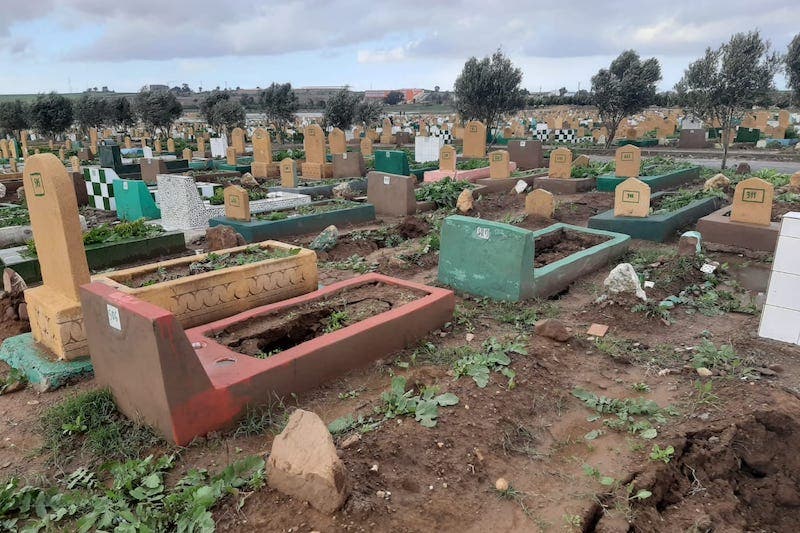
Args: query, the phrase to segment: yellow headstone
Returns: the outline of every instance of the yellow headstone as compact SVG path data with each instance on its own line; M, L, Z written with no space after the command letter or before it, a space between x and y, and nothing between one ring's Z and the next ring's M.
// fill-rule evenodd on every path
M650 197L651 191L650 186L637 178L629 178L615 187L614 216L631 217L635 217L644 218L648 216L650 208Z
M465 158L481 158L486 157L486 126L480 122L473 120L468 123L465 128L462 153Z
M615 155L615 175L618 177L638 177L640 172L641 158L641 151L638 147L628 144L617 149Z
M554 195L548 191L541 189L536 189L527 195L525 201L525 212L529 215L552 219L554 214L555 204Z
M297 173L295 161L291 158L285 158L280 163L280 173L281 185L282 187L291 188L297 187Z
M330 133L328 137L328 141L330 146L330 153L333 155L337 155L342 154L346 152L346 138L344 132L338 128L334 128Z
M572 152L566 148L560 147L550 152L548 177L556 179L568 179L571 177L572 159Z
M772 207L774 196L774 185L760 178L752 177L738 183L735 189L730 217L731 221L749 224L769 226L771 222Z
M443 171L447 171L456 172L456 164L457 158L456 149L451 145L444 145L440 150L439 169Z
M251 215L250 216L249 196L248 191L239 185L230 185L224 189L223 194L224 200L225 214L226 218L233 220L246 221L250 221Z
M89 282L90 278L83 242L74 185L63 164L52 154L40 154L30 157L26 165L23 180L28 208L42 276L43 285L27 290L25 296L34 340L45 346L61 359L69 359L87 355L80 302L79 287Z
M490 179L506 179L510 177L509 160L509 153L505 150L497 150L489 153L490 171Z

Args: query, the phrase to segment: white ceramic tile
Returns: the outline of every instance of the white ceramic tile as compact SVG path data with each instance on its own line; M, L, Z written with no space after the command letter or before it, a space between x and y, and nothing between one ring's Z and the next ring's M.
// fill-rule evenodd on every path
M778 239L772 270L776 272L796 273L800 274L800 238L797 238L781 235Z
M779 235L800 238L800 213L792 212L784 215L782 219L782 223Z
M796 344L800 344L800 311L796 311L777 307L767 304L762 311L761 321L759 331L759 336L762 337Z
M774 270L771 274L767 296L767 303L771 305L800 311L800 275L780 272Z

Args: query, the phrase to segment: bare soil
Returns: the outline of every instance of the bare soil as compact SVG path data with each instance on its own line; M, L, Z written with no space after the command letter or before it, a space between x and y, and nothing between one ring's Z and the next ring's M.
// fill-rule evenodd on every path
M561 229L535 238L534 255L534 267L539 268L560 260L575 253L585 250L609 240L609 238L601 235L590 234L569 230Z
M216 341L242 354L262 357L286 350L307 341L348 326L411 302L425 295L423 291L379 283L366 284L341 290L327 297L297 306L291 309L255 317L226 328L214 335Z

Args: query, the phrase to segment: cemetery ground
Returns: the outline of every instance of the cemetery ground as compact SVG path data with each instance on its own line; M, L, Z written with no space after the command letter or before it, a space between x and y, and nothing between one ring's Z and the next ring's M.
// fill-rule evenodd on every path
M171 488L183 478L183 485L231 494L212 510L219 531L791 531L800 522L800 462L792 444L800 437L800 373L797 348L757 338L758 314L754 295L765 290L771 259L768 255L708 251L705 257L720 264L715 274L702 274L703 257L679 256L675 240L662 244L635 240L628 254L618 262L629 262L654 285L647 299L597 303L612 264L586 276L555 298L508 304L459 294L453 321L420 343L366 368L356 370L307 394L282 399L264 398L236 427L176 449L117 414L107 393L98 391L92 379L40 395L31 388L0 395L0 480L18 476L22 485L84 491L84 504L101 514L109 510L85 501L101 493L96 481L106 461L175 455L171 466L128 466L128 489L139 484L150 489L110 512L141 506L186 511L188 516L198 508L184 499L168 499L180 491ZM325 515L250 478L252 467L240 461L266 453L294 407L316 412L329 425L349 474L353 492L340 512ZM376 222L343 229L337 246L319 254L320 283L324 285L372 271L437 286L438 233L448 208L403 218L382 217ZM537 230L553 222L525 216L524 196L506 193L483 194L469 215ZM613 208L613 195L597 192L557 197L555 220L584 227L589 217ZM440 407L424 424L404 414L400 397L424 395L431 386L458 397L458 404ZM536 321L557 318L570 329L534 332ZM241 469L216 479L190 470L203 468L213 475L239 460ZM592 323L610 326L605 337L587 333ZM681 301L670 311L657 303L671 296ZM307 245L316 235L285 239L290 244ZM0 504L13 492L0 485ZM5 365L0 385L12 381ZM707 368L711 375L698 375L697 368ZM567 251L552 250L554 259ZM346 310L336 320L347 321Z

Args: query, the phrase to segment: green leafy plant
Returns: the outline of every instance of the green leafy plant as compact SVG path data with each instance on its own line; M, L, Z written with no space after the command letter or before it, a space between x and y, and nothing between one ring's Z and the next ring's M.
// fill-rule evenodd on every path
M580 388L572 389L572 395L579 399L589 408L601 414L611 414L616 416L604 419L603 424L612 429L626 431L647 440L655 438L658 434L657 430L652 423L663 424L667 421L665 414L676 415L673 409L663 409L654 401L643 398L629 398L617 399L600 396Z
M669 463L673 456L675 451L673 446L669 446L663 449L656 444L654 444L651 452L649 456L652 461L662 461L665 463Z
M651 214L655 215L674 212L698 200L708 198L724 198L724 194L721 190L714 189L706 191L701 189L693 191L684 190L680 190L674 193L668 193L656 200L657 206L651 206Z
M230 267L244 265L267 260L277 259L295 256L299 254L301 250L300 248L293 248L289 249L281 248L263 248L258 245L252 245L241 251L232 253L218 254L213 252L208 254L203 260L193 262L189 266L189 274L195 274L218 270Z
M421 393L415 395L413 389L406 391L406 377L396 376L392 380L390 389L381 394L382 405L376 408L376 412L382 413L387 420L400 416L413 416L423 427L434 427L437 422L439 406L452 406L458 403L458 397L451 393L437 394L435 388L427 387Z
M511 360L510 353L515 353L521 355L528 355L523 343L513 342L504 344L493 337L483 343L481 352L473 351L455 361L453 366L456 380L462 376L468 376L472 378L479 388L483 388L488 385L490 377L492 371L498 372L508 379L507 387L511 389L515 387L515 381L516 373L510 368Z
M136 220L138 221L123 222L113 225L106 223L96 227L89 231L83 234L83 239L84 245L88 245L115 242L128 239L137 238L145 238L154 236L164 232L163 228L157 225L149 224L143 219ZM27 248L25 254L31 257L36 256L36 248L34 240L31 240L25 243Z
M346 311L335 311L327 318L325 326L324 333L330 333L338 330L344 328L349 320L349 317Z
M355 254L343 261L322 263L324 266L340 270L351 270L361 274L375 271L378 266L376 263L371 263L362 256Z
M36 531L57 529L84 532L92 530L125 532L142 531L213 531L215 526L211 509L228 496L237 495L240 507L247 492L264 487L264 459L257 456L245 458L230 465L213 477L205 470L191 470L172 486L167 485L165 478L175 465L175 456L166 455L156 459L151 455L142 460L132 460L107 464L96 473L84 468L79 469L64 478L67 491L20 485L19 479L13 478L0 486L0 526L8 530ZM98 482L102 475L103 483Z
M24 387L27 382L27 378L23 372L15 368L10 368L10 369L6 376L0 379L0 395L4 394L4 393L18 390Z
M458 197L464 189L473 189L476 185L464 180L454 180L448 176L438 182L426 183L415 190L416 199L418 202L425 201L432 201L440 208L454 209L456 205Z
M611 173L615 170L615 165L614 161L606 162L597 162L595 161L583 166L572 167L570 177L576 179L593 178L602 175Z

